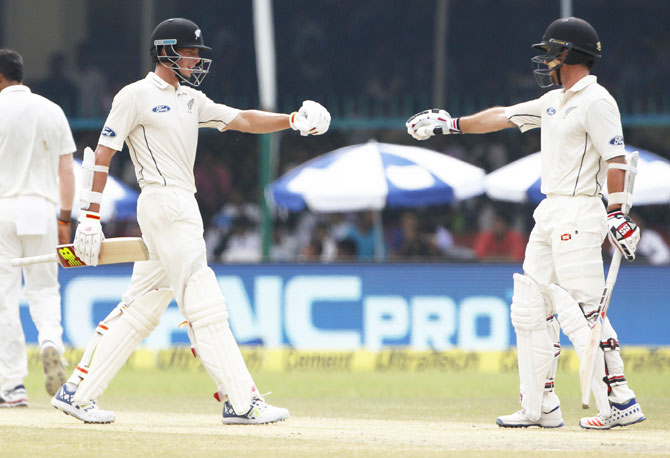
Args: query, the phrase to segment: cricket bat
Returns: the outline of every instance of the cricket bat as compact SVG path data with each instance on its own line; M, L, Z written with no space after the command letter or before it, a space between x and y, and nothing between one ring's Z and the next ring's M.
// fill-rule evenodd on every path
M149 254L145 242L139 237L119 237L102 240L99 257L98 265L142 261L149 259ZM38 256L12 259L11 264L14 267L20 267L38 263L53 262L59 262L63 268L82 267L87 266L76 254L74 250L74 244L65 244L56 246L55 253Z
M606 316L609 306L613 289L616 282L622 257L621 251L617 249L613 256L608 273L604 290L599 305L599 314L597 320L591 328L588 342L581 360L580 361L580 377L582 404L582 409L588 409L590 402L591 387L594 371L595 359L597 356L602 336L603 322ZM635 151L626 157L629 169L626 173L624 188L624 192L630 193L627 201L622 204L621 210L624 214L628 214L632 205L632 197L637 169L639 152Z

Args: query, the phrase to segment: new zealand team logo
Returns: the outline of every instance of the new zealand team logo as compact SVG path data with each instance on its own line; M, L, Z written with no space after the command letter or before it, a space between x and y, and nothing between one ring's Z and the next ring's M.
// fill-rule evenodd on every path
M109 127L107 126L105 126L102 131L101 134L103 136L111 137L115 137L116 135L115 131Z
M613 145L620 146L624 145L624 141L622 136L615 136L608 142Z
M548 107L546 111L546 113L550 116L554 115L556 113L556 109L552 107Z
M170 111L171 108L169 106L165 105L158 105L152 109L153 112L158 113L162 113Z

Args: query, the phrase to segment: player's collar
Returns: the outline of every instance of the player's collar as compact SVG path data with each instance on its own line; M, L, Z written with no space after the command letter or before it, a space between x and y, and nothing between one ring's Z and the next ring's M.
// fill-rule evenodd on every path
M1 91L0 91L3 95L6 94L17 92L31 92L29 88L27 86L20 84L14 84L16 85L11 85L6 87Z
M597 77L594 75L587 75L578 81L569 89L564 92L577 92L583 89L588 86L597 82Z
M155 73L153 72L149 72L146 77L145 79L155 86L159 88L160 89L164 89L169 86L171 86L170 84L161 78Z

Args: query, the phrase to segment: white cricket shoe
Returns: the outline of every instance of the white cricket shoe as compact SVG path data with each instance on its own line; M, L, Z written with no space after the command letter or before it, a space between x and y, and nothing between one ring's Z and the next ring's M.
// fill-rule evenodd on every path
M226 424L263 424L272 423L285 420L289 417L289 411L286 409L268 405L262 397L258 397L253 399L249 410L244 415L237 415L228 400L224 403L222 423Z
M24 407L28 407L28 399L24 384L22 384L14 387L15 388L0 391L0 408Z
M94 400L90 400L87 404L81 405L74 400L74 395L76 391L76 386L65 383L60 388L51 400L51 404L57 409L86 423L111 423L115 421L115 414L110 411L106 411L99 408Z
M610 402L611 408L611 415L607 418L603 418L599 415L581 418L579 422L579 426L585 429L608 429L619 426L625 426L644 421L646 418L643 413L639 404L634 397L632 399L622 404Z
M47 346L42 349L41 358L44 370L45 378L45 386L46 390L50 396L54 396L58 390L66 381L66 376L61 357L55 347Z
M540 419L536 421L531 421L527 416L524 410L521 410L513 414L501 416L497 418L496 423L501 427L516 428L534 426L546 428L556 428L564 426L561 412L560 405L549 412L542 412Z

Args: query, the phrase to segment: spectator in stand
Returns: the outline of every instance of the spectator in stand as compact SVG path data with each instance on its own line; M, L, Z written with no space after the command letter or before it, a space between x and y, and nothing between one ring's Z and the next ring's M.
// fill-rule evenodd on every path
M323 245L321 241L315 238L313 238L303 249L299 256L299 261L304 262L320 262L323 252Z
M232 232L225 242L225 248L220 259L225 263L232 263L236 262L243 263L253 263L260 262L262 257L262 246L259 231L253 221L244 215L240 215L233 221Z
M400 258L412 258L429 256L435 254L431 249L432 247L429 238L426 234L421 233L419 225L419 220L414 212L405 212L401 214L399 231L395 234L396 246L391 255Z
M375 244L373 211L368 211L356 214L355 224L352 224L344 237L351 239L355 242L357 257L360 260L373 260L375 255Z
M475 239L475 249L478 259L483 260L492 261L523 262L526 242L522 234L511 228L508 219L502 214L495 214L490 230L480 232Z
M201 148L198 152L198 159L194 169L195 180L198 191L196 196L201 212L204 221L209 221L219 209L222 200L229 200L232 187L231 173L221 158L218 158L212 150L205 148ZM241 200L241 196L236 196L237 200Z
M353 239L349 238L345 238L337 241L337 254L336 261L343 262L350 262L355 260L357 256L357 252L356 243Z

